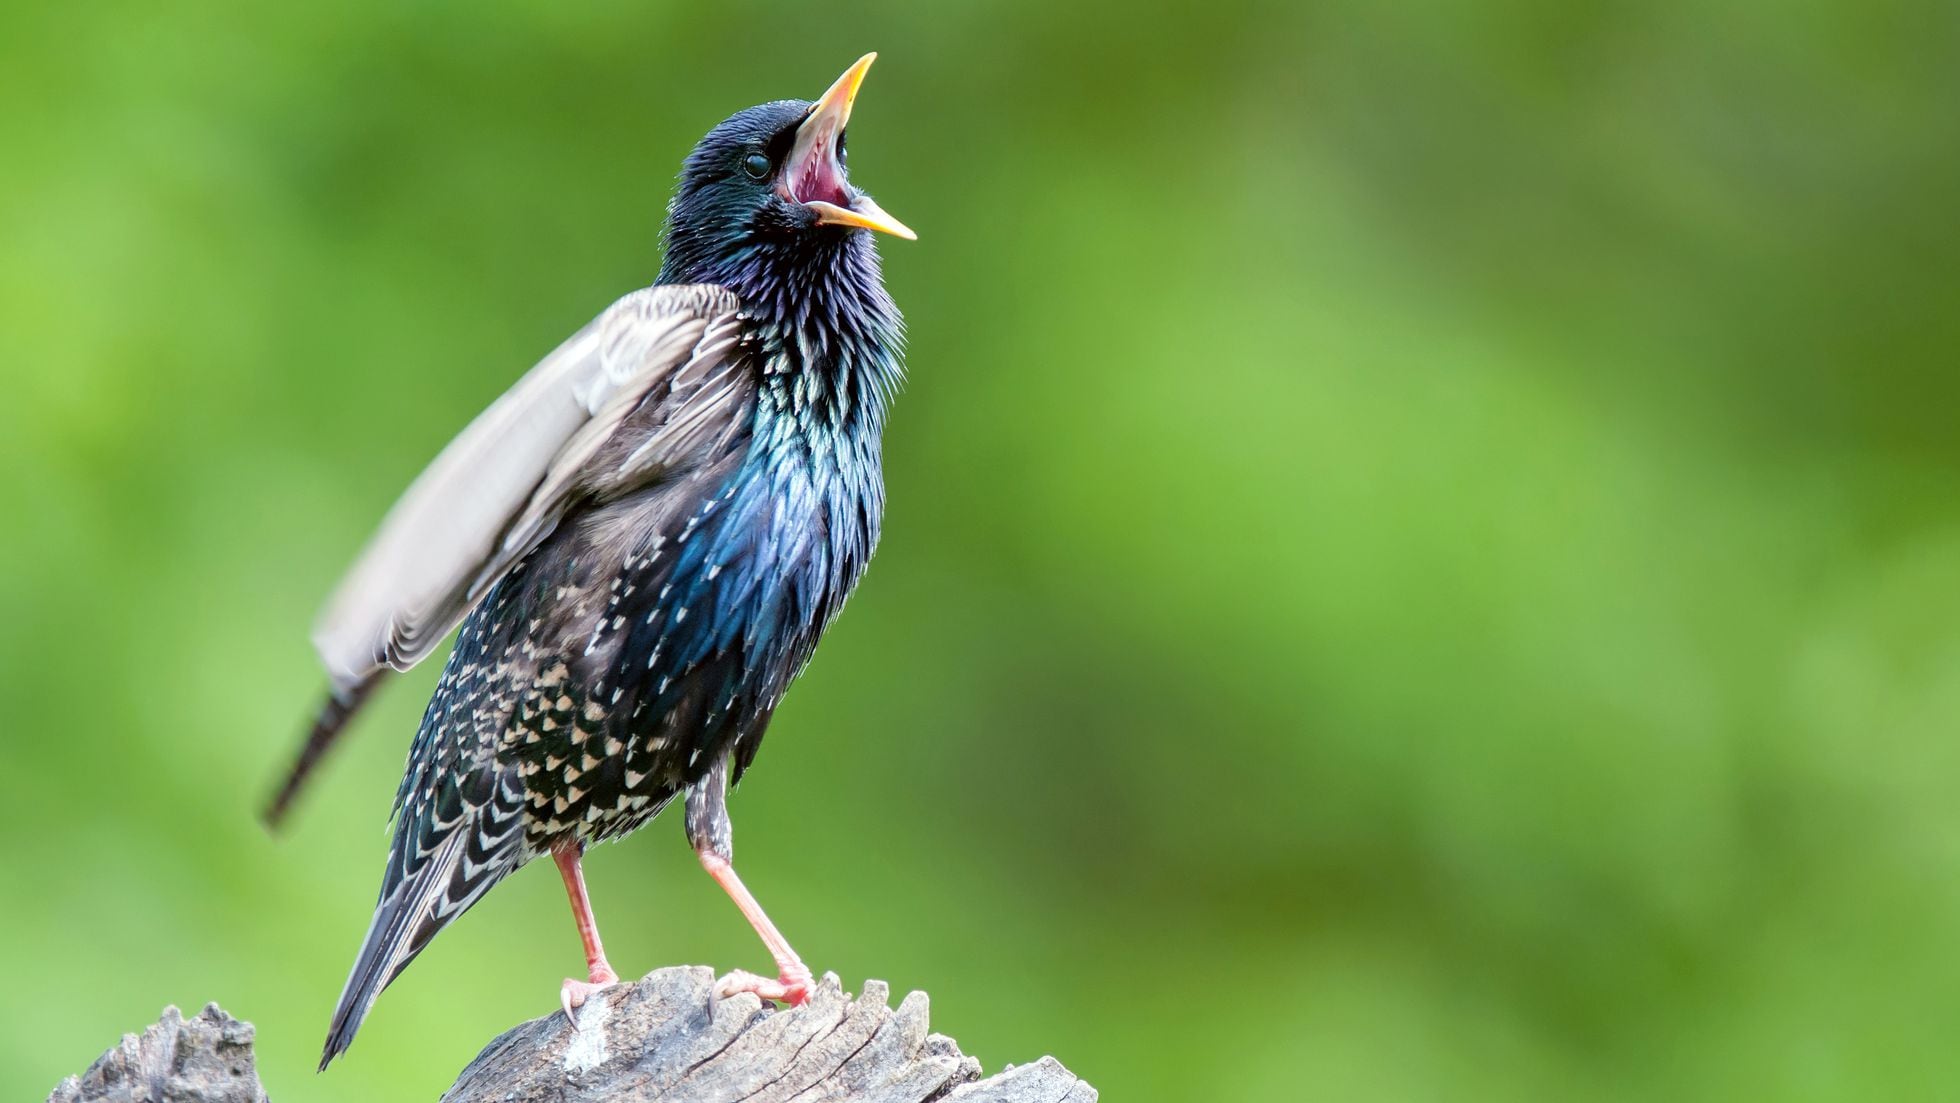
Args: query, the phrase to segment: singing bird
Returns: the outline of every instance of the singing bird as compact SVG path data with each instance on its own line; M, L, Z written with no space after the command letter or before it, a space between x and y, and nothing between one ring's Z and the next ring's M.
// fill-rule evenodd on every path
M884 501L881 434L902 370L902 318L885 289L871 231L916 238L846 177L845 136L854 97L875 55L865 55L815 101L776 101L739 112L717 126L686 156L664 230L665 254L655 285L626 295L545 358L460 433L408 489L327 605L314 634L333 692L267 818L276 821L313 765L381 678L422 661L460 621L460 633L408 754L378 904L332 1019L321 1068L346 1049L377 996L444 927L530 858L550 854L564 880L587 960L587 980L566 979L560 993L567 1016L595 991L619 980L604 951L579 869L584 846L634 831L681 797L689 843L774 956L775 978L734 971L718 987L798 1004L809 997L812 975L735 874L725 794L753 761L773 711L862 574L878 540Z

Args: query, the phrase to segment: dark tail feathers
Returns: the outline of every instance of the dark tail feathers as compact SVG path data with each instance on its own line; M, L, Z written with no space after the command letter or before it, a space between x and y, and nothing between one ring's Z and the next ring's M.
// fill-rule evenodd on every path
M322 1072L333 1059L345 1052L380 992L413 958L421 947L415 943L413 925L408 922L413 902L407 896L415 886L405 883L393 895L379 902L368 932L344 987L332 1019L319 1067ZM419 940L425 946L432 931Z
M411 808L399 819L388 876L365 939L334 1012L320 1064L321 1070L348 1048L377 996L422 950L435 935L466 910L502 878L523 864L522 792L513 775L495 789L490 803L473 808L460 823L453 823L430 849L417 844L432 841L425 834L418 840L417 817ZM406 855L424 855L410 870ZM398 869L407 872L395 880Z

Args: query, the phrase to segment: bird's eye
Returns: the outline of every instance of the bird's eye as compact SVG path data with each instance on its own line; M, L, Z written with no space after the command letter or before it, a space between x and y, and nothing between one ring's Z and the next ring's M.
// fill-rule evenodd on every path
M742 159L741 165L744 172L753 179L760 180L767 178L772 167L770 159L764 154L760 152L752 152Z

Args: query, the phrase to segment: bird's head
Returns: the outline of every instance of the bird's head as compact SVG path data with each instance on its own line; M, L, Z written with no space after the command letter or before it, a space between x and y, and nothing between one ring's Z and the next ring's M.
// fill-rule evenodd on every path
M869 252L868 230L913 239L917 236L847 179L844 139L855 95L876 54L867 54L851 67L816 101L783 100L740 111L711 130L686 158L668 216L662 283L712 282L744 288L763 268L830 263L855 251Z

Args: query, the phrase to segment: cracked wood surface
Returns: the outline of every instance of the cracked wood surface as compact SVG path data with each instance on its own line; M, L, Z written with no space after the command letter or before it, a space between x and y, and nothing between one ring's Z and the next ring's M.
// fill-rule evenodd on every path
M950 1038L928 1032L928 997L913 991L893 1011L885 983L870 980L856 999L845 996L835 975L826 975L804 1007L778 1010L747 994L721 1000L713 995L714 973L702 966L661 969L634 984L609 989L580 1008L576 1027L558 1012L515 1027L489 1044L443 1097L443 1103L577 1103L605 1101L801 1103L1093 1103L1097 1091L1050 1057L982 1080L978 1060L962 1054Z
M824 976L808 1005L781 1011L747 994L723 1000L713 995L714 973L705 967L674 967L599 993L581 1008L575 1026L559 1011L514 1027L487 1045L442 1097L443 1103L708 1103L1095 1103L1097 1092L1050 1056L981 1080L979 1061L962 1053L951 1039L928 1031L929 1000L923 992L912 992L893 1010L885 982L868 980L858 998L847 997L834 974ZM252 1025L233 1019L213 1004L188 1021L173 1006L140 1035L131 1033L81 1075L58 1084L49 1103L150 1100L174 1103L265 1103L254 1065Z

